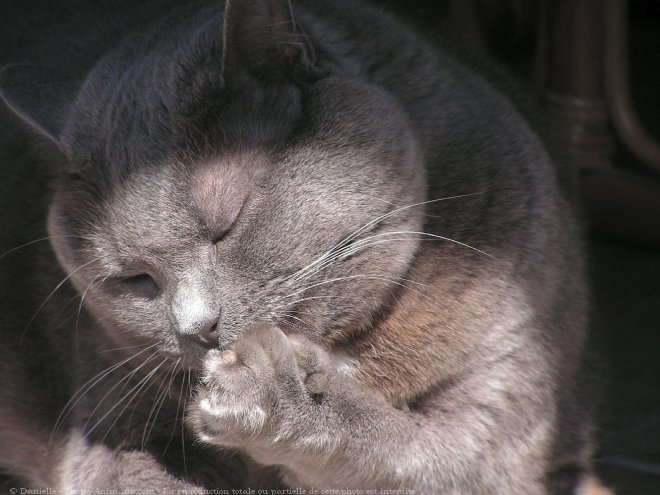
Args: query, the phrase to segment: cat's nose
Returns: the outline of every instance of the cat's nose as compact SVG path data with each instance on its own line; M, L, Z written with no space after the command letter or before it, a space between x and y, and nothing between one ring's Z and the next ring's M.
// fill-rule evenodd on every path
M197 334L203 345L215 348L219 346L218 319L214 319L207 322L203 323L199 330Z
M179 329L179 334L186 340L194 344L210 348L217 348L219 345L219 337L218 326L219 322L218 318L209 318L196 325L183 329Z
M177 333L187 342L194 345L200 345L209 348L215 348L219 347L219 330L218 332L219 320L217 317L208 317L185 326L179 326Z
M189 343L196 345L201 345L208 348L218 348L220 337L219 326L222 312L213 291L199 281L204 279L203 274L193 271L189 271L173 293L171 305L171 321L173 328L179 336Z

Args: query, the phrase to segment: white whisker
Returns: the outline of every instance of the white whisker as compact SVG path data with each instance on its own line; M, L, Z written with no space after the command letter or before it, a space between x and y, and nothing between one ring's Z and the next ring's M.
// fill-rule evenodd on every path
M287 313L286 313L282 315L285 318L290 318L295 320L298 321L304 325L306 325L306 323L301 319L297 317Z
M318 258L307 266L302 268L287 278L291 278L295 279L304 278L306 271L312 268L317 264L322 262L335 251L345 246L358 236L390 217L403 211L413 208L442 201L467 197L483 194L483 192L472 193L440 198L417 203L397 208L378 217L368 222L356 230ZM457 242L447 238L445 240Z
M386 281L405 288L433 302L433 299L425 294L402 283L399 280L388 277L368 274L361 274L335 278L316 283L298 290L282 298L287 298L319 286L348 280L361 278ZM289 306L307 299L303 299L294 301L285 304L285 306ZM319 297L318 295L313 297Z
M126 386L139 370L145 366L158 355L158 350L152 354L136 368L135 368L129 373L123 377L108 390L100 400L98 400L97 404L89 414L89 416L84 426L85 435L89 435L108 415L112 411L123 401L123 398L113 405L111 409L94 425L92 429L88 430L89 423L103 403L112 393L118 387L123 384L122 389L118 392L121 394Z
M115 351L130 349L142 347L149 345L153 346L157 344L148 344L144 343L146 344L133 345L133 346L120 347L108 349L105 349L101 351L97 351L97 354L100 354Z
M372 246L389 242L404 241L415 241L419 239L413 238L387 239L388 240L374 241L372 239L377 236L373 236L348 245L344 247L329 257L322 263L315 267L314 270L308 272L298 280L311 277L336 262L347 258L360 251Z
M340 296L332 295L319 295L317 296L312 296L296 300L296 301L291 302L287 302L284 306L285 307L295 303L303 302L305 301L317 299L327 299L336 298ZM276 310L278 308L284 307L281 304L280 306L276 306ZM285 298L289 296L284 296L284 297L280 299L280 301Z
M181 402L183 395L184 388L185 373L182 373L181 378L182 378L180 391L176 409L174 423L170 436L166 445L163 450L162 455L166 455L165 454L168 448L171 443L175 433L176 433L176 429L178 425L179 415L181 408ZM175 370L179 363L180 363L180 359L178 359L174 366Z
M141 390L148 384L150 379L153 377L160 367L168 361L166 357L163 361L145 376L125 395L102 417L93 428L86 432L87 435L97 427L108 415L112 413L115 408L128 397L130 398L119 413L115 415L115 419L106 430L101 442L103 442L114 426L130 405L133 400L137 398Z
M21 249L37 243L49 240L57 237L72 238L85 239L84 237L73 235L60 235L58 236L48 236L40 238L24 243L9 250L0 255L0 259L1 259L8 255Z
M88 392L102 380L114 371L143 353L151 349L157 345L153 344L148 347L125 359L119 362L114 364L98 373L82 385L72 396L63 408L58 417L53 428L49 442L51 443L60 425Z
M184 371L182 381L182 389L185 385L184 380L187 374L187 385L186 392L184 398L184 402L182 416L182 422L186 421L185 420L185 413L187 409L188 400L190 396L191 392L190 375L192 371L188 370ZM181 435L182 457L182 462L184 470L184 477L188 476L187 475L186 451L185 442L185 427L183 423L180 429Z
M80 266L67 275L50 293L42 303L29 321L26 327L22 333L19 343L22 343L25 334L40 312L50 299L62 285L74 275L74 274L87 266L100 260L100 258L96 258Z
M331 265L335 262L346 258L360 251L372 246L391 242L412 241L434 240L451 242L473 250L499 261L496 257L474 247L447 237L424 232L406 231L396 231L392 232L387 232L371 236L346 246L329 257L322 263L315 267L315 269L304 274L300 279L307 278L312 276ZM425 236L431 239L419 239L415 237L390 239L374 241L376 238L389 236L392 235L406 235Z
M75 329L74 333L76 342L76 350L78 347L78 336L79 322L82 309L85 297L87 293L97 280L102 279L99 283L99 285L107 280L108 276L103 277L99 276L92 279L92 280L83 293L80 299L80 303L79 304L76 318Z
M164 384L164 387L160 395L156 395L153 403L143 431L142 443L141 446L143 451L155 426L161 410L174 382L175 376L175 367L172 367L168 373L166 373L159 391ZM166 375L170 375L169 383ZM150 428L149 423L153 416Z

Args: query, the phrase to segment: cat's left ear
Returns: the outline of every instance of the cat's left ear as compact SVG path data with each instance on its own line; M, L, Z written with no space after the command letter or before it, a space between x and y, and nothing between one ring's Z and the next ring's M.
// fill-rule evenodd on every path
M13 112L30 127L40 135L46 138L61 149L60 135L68 118L71 106L76 95L77 85L67 77L50 68L29 64L14 64L3 67L0 71L0 97Z
M224 20L223 77L226 86L240 87L246 76L270 82L286 80L290 82L299 82L306 79L314 79L320 77L320 72L314 65L314 50L307 36L297 24L294 18L290 0L226 0Z

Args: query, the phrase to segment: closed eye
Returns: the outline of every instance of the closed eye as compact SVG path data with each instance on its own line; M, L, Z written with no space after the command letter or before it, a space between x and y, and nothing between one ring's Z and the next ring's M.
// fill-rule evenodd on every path
M212 239L212 243L215 244L219 243L219 242L225 238L229 231L229 229L223 229L225 230L220 230L216 232L214 232Z
M147 299L154 299L160 294L161 290L157 283L149 274L143 273L134 275L117 279L117 288L119 288L121 292L130 294L137 297Z
M230 234L230 233L244 212L246 203L249 198L248 194L244 199L239 209L235 213L233 217L230 221L226 221L220 222L216 219L215 224L212 230L211 237L211 241L213 245L217 244Z

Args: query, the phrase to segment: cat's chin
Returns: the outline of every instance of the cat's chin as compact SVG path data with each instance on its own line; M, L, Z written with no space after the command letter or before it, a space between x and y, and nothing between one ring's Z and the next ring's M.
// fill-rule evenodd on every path
M204 362L210 351L214 349L200 349L198 350L187 350L183 352L176 356L173 356L174 359L179 362L181 367L186 370L198 371L202 369Z

